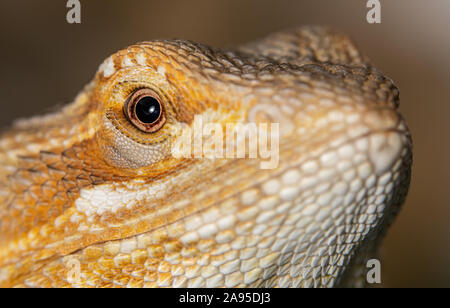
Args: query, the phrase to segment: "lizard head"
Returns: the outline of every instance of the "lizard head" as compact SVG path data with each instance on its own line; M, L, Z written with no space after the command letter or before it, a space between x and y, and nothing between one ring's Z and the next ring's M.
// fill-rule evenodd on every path
M230 50L220 50L182 40L144 42L119 51L105 60L92 81L71 104L52 114L16 122L0 139L0 284L36 286L90 285L101 286L301 286L335 286L353 266L375 251L375 244L403 201L408 187L411 156L409 133L398 111L398 91L391 81L370 65L347 37L324 28L302 28L274 34L265 39ZM72 260L79 264L80 275L75 281L68 279L67 263ZM188 140L187 152L177 152ZM260 147L266 140L270 155ZM244 130L240 142L232 139Z

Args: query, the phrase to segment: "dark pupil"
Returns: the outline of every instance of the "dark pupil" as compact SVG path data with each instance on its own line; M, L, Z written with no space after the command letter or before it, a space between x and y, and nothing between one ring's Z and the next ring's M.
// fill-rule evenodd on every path
M161 110L160 109L160 105L158 101L158 100L153 97L149 96L140 99L136 105L135 109L137 118L142 122L148 124L150 124L154 122L159 118Z

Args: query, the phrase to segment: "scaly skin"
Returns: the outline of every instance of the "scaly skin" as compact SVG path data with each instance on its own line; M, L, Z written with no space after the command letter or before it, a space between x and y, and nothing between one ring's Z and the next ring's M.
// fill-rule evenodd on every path
M326 287L361 284L365 262L374 255L381 238L404 200L409 184L411 160L411 142L409 132L398 110L398 91L390 79L384 76L365 59L346 36L322 27L304 27L274 34L262 40L230 50L220 50L182 40L144 42L117 52L102 64L94 79L71 104L52 114L18 121L0 137L0 286L55 287L156 287L160 286L187 287ZM280 122L279 163L275 169L260 169L260 159L175 158L169 151L184 129L193 125L194 115L203 115L203 122L229 123ZM151 88L161 96L167 120L161 130L145 134L129 123L122 110L128 95L138 88Z

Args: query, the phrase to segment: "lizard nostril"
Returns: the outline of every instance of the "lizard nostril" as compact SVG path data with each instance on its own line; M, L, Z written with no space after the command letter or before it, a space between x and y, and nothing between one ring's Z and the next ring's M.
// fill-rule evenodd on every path
M248 115L248 121L256 123L279 123L280 127L280 133L283 135L291 134L294 129L294 125L292 121L287 114L276 105L272 104L257 104L250 109Z

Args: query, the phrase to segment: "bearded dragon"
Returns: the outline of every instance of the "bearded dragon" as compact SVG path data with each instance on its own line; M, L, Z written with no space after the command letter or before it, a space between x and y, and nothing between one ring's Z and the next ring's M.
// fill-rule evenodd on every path
M374 67L346 35L324 27L302 27L275 33L260 40L229 49L219 49L186 40L155 40L140 43L118 51L103 62L92 80L71 104L45 115L17 121L0 135L0 287L310 287L359 286L364 284L367 260L376 256L380 242L404 200L408 190L412 157L411 137L399 109L399 91L391 80ZM204 123L217 123L223 128L229 123L278 123L278 164L273 168L260 168L263 158L187 157L174 155L173 147L194 124L195 116L201 116Z

